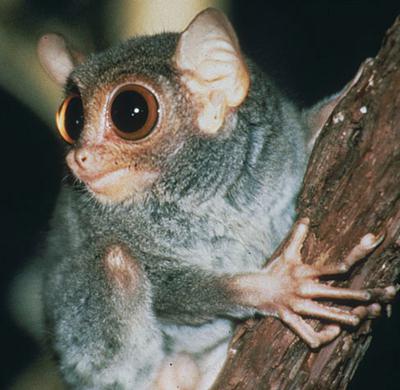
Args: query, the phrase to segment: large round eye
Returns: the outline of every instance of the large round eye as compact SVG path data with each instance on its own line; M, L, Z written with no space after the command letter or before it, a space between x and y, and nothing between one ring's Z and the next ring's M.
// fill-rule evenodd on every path
M82 101L80 97L81 96L73 95L66 98L61 105L56 115L56 119L57 127L63 139L67 142L71 144L75 143L79 137L82 131L84 123L84 118Z
M156 125L158 117L158 106L156 98L150 91L143 87L138 85L128 85L118 91L112 101L110 111L112 121L115 127L115 132L121 137L128 140L139 140L149 135Z

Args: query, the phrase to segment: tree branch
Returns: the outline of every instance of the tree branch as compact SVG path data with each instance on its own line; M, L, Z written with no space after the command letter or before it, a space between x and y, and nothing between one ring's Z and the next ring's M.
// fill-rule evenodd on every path
M385 236L381 245L360 265L356 267L338 284L355 288L385 286L394 282L400 273L400 63L400 17L386 34L381 50L374 60L369 59L362 65L360 77L336 108L325 125L312 153L298 205L299 218L308 217L311 222L310 231L302 251L303 257L308 264L323 258L326 264L338 262L358 243L362 236L370 232ZM249 389L342 389L347 386L371 341L371 321L366 321L357 330L345 329L337 339L318 351L312 351L279 321L273 318L266 318L259 321L251 320L239 327L232 342L227 362L212 390ZM312 321L315 327L320 327L319 321ZM281 246L272 257L279 254Z

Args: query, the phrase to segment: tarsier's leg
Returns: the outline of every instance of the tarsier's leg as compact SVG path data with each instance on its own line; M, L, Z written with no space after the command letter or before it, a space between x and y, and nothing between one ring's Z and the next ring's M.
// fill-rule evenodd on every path
M96 249L82 251L76 259L67 259L62 268L55 271L50 283L58 283L50 289L52 296L47 298L52 325L50 330L54 335L54 344L60 360L60 367L66 380L72 388L83 389L123 389L150 390L163 357L161 335L152 313L150 287L146 278L139 265L126 249L119 246L112 246L96 256Z
M325 265L318 263L307 265L302 262L300 250L308 232L308 220L303 220L298 223L293 232L289 243L280 256L272 261L267 267L260 272L236 277L235 282L243 303L257 307L264 314L277 316L292 329L306 342L312 347L315 348L334 339L340 332L340 324L357 326L363 318L379 316L381 309L379 302L389 302L396 294L396 289L393 285L385 288L368 289L364 290L334 287L322 283L317 279L324 276L345 273L357 262L366 256L380 243L380 239L371 234L365 235L341 263L336 265ZM325 305L312 299L346 300L357 301L361 303L356 308L348 309ZM302 316L320 318L334 323L323 327L321 331L317 332L304 320Z

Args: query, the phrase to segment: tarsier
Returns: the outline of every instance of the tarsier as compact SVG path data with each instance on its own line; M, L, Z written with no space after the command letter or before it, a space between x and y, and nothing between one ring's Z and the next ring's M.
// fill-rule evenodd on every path
M65 87L65 98L57 114L57 126L62 136L69 144L66 161L74 179L63 185L43 256L46 262L43 296L47 330L64 380L71 387L81 389L210 389L224 362L235 321L255 315L277 316L313 349L327 343L339 334L341 324L356 326L364 318L379 315L380 305L395 296L395 287L370 290L337 288L319 281L319 277L343 273L375 248L379 240L371 234L366 235L338 266L306 265L299 256L309 221L301 220L294 229L290 243L278 259L267 259L288 232L295 218L295 199L300 187L308 156L307 140L312 138L312 129L328 115L333 99L306 113L301 113L276 88L267 76L242 54L233 27L220 11L209 9L199 14L183 32L137 37L101 53L86 58L70 49L60 35L48 34L41 38L38 49L41 62L51 77ZM347 309L324 305L318 298L356 301L360 303ZM319 318L329 322L317 333L303 317Z

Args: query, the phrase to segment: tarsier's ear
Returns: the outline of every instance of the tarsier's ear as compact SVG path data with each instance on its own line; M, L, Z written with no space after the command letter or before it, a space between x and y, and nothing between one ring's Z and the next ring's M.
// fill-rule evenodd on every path
M340 102L358 82L363 73L366 63L361 65L355 76L340 92L326 98L321 101L303 113L305 122L308 129L307 138L308 149L311 151L323 127L331 115L333 111ZM342 121L343 120L339 114L334 120Z
M230 23L223 13L215 9L209 8L197 15L186 29L180 36L174 59L175 66L182 75L182 80L193 94L198 110L197 122L201 131L210 134L216 133L221 127L229 109L239 106L245 98L249 88L250 80L248 70L241 53L237 37Z
M78 63L83 61L83 55L68 48L64 38L60 35L52 33L51 34L47 34L41 37L38 43L37 50L40 62L44 69L51 78L60 85L64 85L70 73Z
M306 138L307 144L307 148L311 151L313 147L315 142L319 135L323 127L333 111L340 100L342 96L341 94L336 94L322 100L309 109L306 110L303 114L307 129Z

